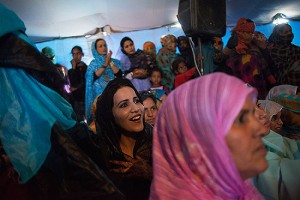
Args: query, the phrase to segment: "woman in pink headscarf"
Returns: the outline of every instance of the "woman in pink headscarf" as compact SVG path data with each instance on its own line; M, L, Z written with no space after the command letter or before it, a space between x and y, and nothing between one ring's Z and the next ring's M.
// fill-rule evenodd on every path
M153 153L154 170L154 178L152 182L150 199L231 199L263 199L257 191L251 184L248 179L264 171L268 166L265 158L266 152L262 139L266 134L263 126L254 115L256 97L257 93L255 89L247 87L240 79L220 73L214 73L188 82L171 93L162 107L156 119L156 124L154 128Z

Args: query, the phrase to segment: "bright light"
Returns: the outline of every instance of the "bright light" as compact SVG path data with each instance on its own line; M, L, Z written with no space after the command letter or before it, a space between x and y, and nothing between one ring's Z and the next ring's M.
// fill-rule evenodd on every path
M279 24L288 23L288 20L286 19L280 18L275 20L274 19L273 24L278 25Z
M172 26L171 24L171 27L181 28L181 24L178 22L176 24L175 22Z
M289 20L285 17L287 16L281 13L277 13L272 19L273 20L273 24L277 25L280 24L287 23L288 21Z

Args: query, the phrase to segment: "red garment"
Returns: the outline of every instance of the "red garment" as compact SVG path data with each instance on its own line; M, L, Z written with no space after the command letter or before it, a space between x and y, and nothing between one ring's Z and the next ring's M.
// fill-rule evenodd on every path
M192 68L186 72L185 73L176 75L174 82L174 84L175 88L176 88L186 82L190 80L195 73L196 72L194 67Z

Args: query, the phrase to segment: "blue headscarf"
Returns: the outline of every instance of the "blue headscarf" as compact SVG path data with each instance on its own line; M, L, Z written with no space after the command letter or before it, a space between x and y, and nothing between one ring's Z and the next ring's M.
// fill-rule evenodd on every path
M97 40L92 43L91 47L92 53L94 58L89 65L86 72L86 91L85 102L86 108L85 110L86 114L86 118L89 124L92 120L92 118L91 107L93 102L96 97L102 93L109 81L113 80L115 77L114 73L110 67L106 67L104 71L100 76L98 79L94 80L94 74L98 69L102 67L105 62L106 54L104 55L99 54L94 47ZM116 67L117 66L122 72L123 70L122 66L119 60L112 58L111 57L111 61L113 61Z
M71 117L74 113L70 104L61 96L56 92L40 83L22 69L18 68L5 68L0 65L0 97L1 101L0 108L0 137L3 147L15 169L19 173L22 183L26 182L35 175L45 161L51 146L50 140L51 130L54 124L57 123L65 130L74 126L77 122ZM26 29L21 19L13 12L0 4L0 38L6 34L13 33L28 43L34 45L24 33Z

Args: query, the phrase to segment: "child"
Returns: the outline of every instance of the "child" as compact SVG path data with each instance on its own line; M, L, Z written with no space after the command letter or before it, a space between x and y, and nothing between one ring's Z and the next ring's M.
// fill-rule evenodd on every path
M189 70L188 69L187 67L184 59L180 57L177 57L172 64L172 67L175 75L174 86L176 88L182 84L193 78L193 77L195 74L195 67L194 67Z
M158 99L162 102L166 99L167 95L169 92L169 90L161 84L162 78L162 70L156 67L152 69L150 75L150 79L152 86L151 85L150 89L157 99ZM159 104L158 107L160 107Z

